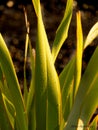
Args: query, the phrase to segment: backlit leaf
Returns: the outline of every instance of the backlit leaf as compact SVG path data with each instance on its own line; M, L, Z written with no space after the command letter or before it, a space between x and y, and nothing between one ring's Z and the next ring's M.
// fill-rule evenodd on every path
M53 60L55 63L55 61L60 49L62 46L68 35L69 26L71 21L72 14L73 4L73 0L67 0L66 10L65 11L64 16L57 30L55 38L53 43L52 52Z

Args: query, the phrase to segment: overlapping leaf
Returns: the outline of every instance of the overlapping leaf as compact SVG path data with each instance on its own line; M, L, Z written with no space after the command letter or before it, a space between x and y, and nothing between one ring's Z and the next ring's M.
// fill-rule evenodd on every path
M5 109L5 107L3 99L1 89L0 92L0 129L3 130L12 130L12 127L9 120L7 113Z
M84 49L89 45L90 45L95 38L98 37L98 22L95 24L94 25L89 32L84 44Z
M36 56L35 71L35 94L36 98L35 96L36 100L36 124L37 129L41 129L45 130L46 128L46 114L47 108L46 110L47 106L47 69L46 54L46 45L45 45L46 43L43 32L44 32L44 27L42 22L41 11L40 7L39 2L37 4L39 5L38 10L38 24L37 22L38 29L37 36L36 51Z
M27 125L25 111L23 102L22 95L20 91L21 91L20 88L17 78L14 67L12 62L11 57L4 41L0 33L0 64L3 72L7 81L7 83L9 87L10 92L13 100L13 105L15 106L16 112L16 120L17 124L21 130L22 129L27 130ZM20 124L23 123L23 125ZM20 121L21 119L21 123Z
M75 68L74 83L74 87L73 91L74 99L77 92L81 78L82 66L82 62L83 48L83 35L82 31L81 18L80 12L78 12L77 15L77 42L76 57L76 61L75 65L76 63Z
M52 50L53 61L55 62L57 56L60 50L60 49L62 46L68 35L69 26L71 21L72 14L73 4L73 0L67 0L66 10L65 11L64 16L57 30L55 38L53 43Z
M61 101L60 88L59 81L54 65L52 58L52 57L49 45L46 34L44 27L40 10L39 2L38 5L36 5L35 9L37 13L38 23L38 39L36 47L36 67L38 64L38 68L36 68L36 82L38 81L41 83L37 83L36 86L37 87L38 85L38 89L37 88L36 92L38 91L37 96L36 94L37 98L39 94L39 98L38 100L39 104L41 102L41 98L42 94L41 94L43 89L47 87L47 92L47 97L43 97L44 101L47 99L48 99L48 108L49 108L48 110L46 105L44 111L44 113L47 109L47 119L44 118L44 122L47 121L47 128L52 130L56 129L58 130L60 129L61 115ZM42 118L43 114L42 113L43 105L42 108L40 106L36 106L39 107L40 111L38 110L38 115L37 115L40 120L37 125L39 125L40 122L42 126L41 128L45 129L46 125L45 123L44 126L41 122L43 117ZM45 81L46 77L47 79L47 86L43 85L42 87L43 87L42 89L41 86ZM50 120L50 114L54 115ZM47 67L46 70L43 71L44 66L45 67ZM42 74L47 73L45 76ZM46 90L44 89L44 92L46 92ZM41 112L42 115L39 114ZM37 79L41 78L40 79L40 80ZM35 3L34 0L33 2ZM40 69L39 71L39 67Z
M98 55L98 48L97 46L96 50L93 55L83 76L80 84L79 89L77 93L74 105L72 110L69 116L69 118L67 124L65 128L65 130L70 130L73 126L73 130L75 130L78 125L78 120L81 119L83 125L88 125L86 124L85 123L85 122L88 123L88 121L92 115L91 115L93 110L95 110L97 106L96 106L98 102L98 95L94 92L97 91L98 91L97 81L96 77L98 74L98 61L94 59L96 59ZM89 105L91 105L93 106L89 106L91 107L91 109L89 108L89 114L83 114L86 112ZM89 101L89 97L90 95L91 103ZM95 96L92 95L93 91L95 94ZM92 103L92 101L93 101L95 102ZM85 101L86 99L86 103Z

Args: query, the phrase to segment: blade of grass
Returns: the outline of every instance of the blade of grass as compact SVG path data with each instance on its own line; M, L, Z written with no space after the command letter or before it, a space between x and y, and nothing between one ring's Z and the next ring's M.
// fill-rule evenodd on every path
M23 7L25 20L26 28L27 33L26 34L26 38L25 47L25 51L24 64L24 100L25 104L27 104L28 92L28 87L27 89L28 85L27 87L26 74L26 64L27 58L28 48L29 46L32 47L31 46L30 43L31 45L29 35L30 30L30 26L27 16L27 12L25 7ZM33 59L31 58L31 62ZM31 51L31 49L30 47L30 51ZM31 56L31 54L30 52L30 56Z
M32 74L30 86L28 94L27 103L27 108L28 122L28 129L33 130L37 129L36 128L35 125L36 127L36 117L35 112L36 114L35 107L35 95L34 97L35 93L35 85L34 87L35 81L34 83L35 79L35 50L33 49L32 51L31 44L29 41L29 47L30 59L31 63L30 67L31 65L31 70Z
M3 71L9 87L10 92L12 96L14 107L15 105L16 112L16 116L17 124L19 125L19 129L21 130L25 129L23 130L27 130L26 114L25 111L23 101L21 92L19 84L15 71L12 61L11 57L4 41L0 33L0 60L2 71ZM21 123L20 121L21 119Z
M0 67L0 88L2 92L7 98L9 100L12 102L12 97L7 84L5 77Z
M0 89L2 93L3 102L4 106L5 113L7 114L7 117L9 121L12 128L14 129L14 121L15 113L15 109L12 103L12 96L11 95L8 87L6 81L4 77L1 68L0 71Z
M5 107L3 100L2 93L1 92L1 88L0 91L0 129L3 130L12 130L13 129L8 118L8 116L6 112Z
M32 0L32 1L36 15L38 18L38 12L40 4L40 0Z
M54 129L58 130L63 129L59 127L61 127L62 119L62 107L61 96L60 85L59 80L54 64L52 57L51 51L49 45L46 33L44 27L43 22L44 21L40 21L42 22L41 24L43 27L42 29L41 27L42 32L41 32L44 38L46 54L47 66L47 81L48 97L48 112L47 119L48 117L47 126L48 124L47 129L49 129L54 130ZM52 114L53 116L51 117L50 115Z
M27 103L27 113L28 115L31 108L32 102L34 97L35 89L35 85L34 87L35 81L34 83L35 79L35 50L33 49L32 51L31 45L29 42L29 46L30 50L29 48L30 54L30 59L31 63L30 67L31 65L31 70L32 74L30 86L28 94Z
M26 96L27 104L27 113L29 117L29 112L31 108L32 103L34 95L34 90L35 92L34 88L35 90L34 86L34 82L35 78L34 80L35 76L35 51L36 50L32 49L31 42L29 36L29 32L30 28L28 19L27 18L27 13L25 8L24 6L24 10L25 20L27 33L26 36L25 50L25 54L24 69L24 80L25 78L24 82L26 90L26 94L24 94L28 96ZM30 61L31 61L30 65L31 73L32 73L30 86L29 91L29 93L27 89L26 78L26 66L27 54L27 50L29 52L30 56ZM28 48L29 46L29 50Z
M54 129L58 130L60 130L63 128L60 128L62 123L62 105L61 96L60 85L58 76L54 66L54 64L52 60L52 56L50 52L50 55L47 50L47 65L48 63L47 68L47 76L48 82L47 80L48 84L48 129L51 130L49 129L54 130ZM52 114L52 118L51 116Z
M72 110L69 116L67 124L65 128L65 130L70 130L72 127L73 129L74 130L77 128L73 126L77 126L78 122L78 120L80 116L82 110L83 104L89 91L93 87L92 84L94 81L96 75L98 75L98 66L97 68L98 64L98 60L94 60L97 59L98 55L98 47L97 47L90 61L84 74L79 87L75 100ZM96 90L97 92L97 89Z
M11 101L7 99L7 98L3 93L2 95L3 99L6 111L7 114L11 125L14 130L14 121L15 115L16 111L15 113L15 108Z
M80 120L80 122L78 122L77 126L82 126L80 127L85 128L90 127L89 122L95 111L97 107L98 103L98 73L94 78L94 79L91 85L90 84L90 89L85 98L84 99L81 111L80 115L78 120ZM82 125L81 123L82 121Z
M82 29L81 20L81 16L80 12L77 12L76 17L77 15L76 19L77 17L77 44L76 57L76 61L75 65L76 63L75 67L76 65L75 70L75 72L74 79L75 77L74 82L73 97L73 99L74 99L78 89L81 78L82 65L82 61L83 47L83 36Z
M61 22L61 23L58 28L56 34L53 44L52 50L53 62L55 62L57 56L62 45L66 39L68 35L69 26L71 21L72 14L73 4L73 0L67 0L66 10L65 11L64 16Z
M90 84L90 89L86 97L85 98L81 112L80 118L83 122L85 127L86 124L87 126L89 122L91 118L91 117L95 111L97 107L98 103L98 72L95 76L93 81L91 85Z
M71 93L74 94L70 91L72 91L74 83L74 77L75 63L75 55L65 67L61 73L59 77L60 81L60 83L62 92L61 96L62 94L62 105L63 119L64 117L63 124L63 129L65 124L65 123L67 120L68 116L70 112L71 106L72 108L72 104L71 100L68 99L71 99ZM66 70L67 68L67 72Z
M48 117L47 126L48 124L47 129L50 129L51 127L51 130L57 129L58 130L60 129L61 115L61 108L60 93L60 89L59 82L56 71L55 72L54 64L53 62L51 53L50 48L48 42L48 41L44 27L42 19L42 18L41 14L40 17L38 14L38 23L39 27L38 25L39 28L38 33L41 34L37 36L40 36L40 39L38 39L41 45L42 45L42 42L46 43L45 44L44 52L43 50L40 54L43 55L43 51L45 54L45 49L46 51L46 59L47 71L46 69L47 73L47 81L48 89L47 87L48 91L48 112L47 119ZM50 117L51 111L54 116L53 115L51 119ZM36 51L36 61L37 59L37 54L38 56L37 52L37 48ZM43 46L39 47L40 48ZM45 61L45 56L44 59ZM40 12L40 9L39 10Z
M28 123L29 121L28 128L30 130L36 130L36 113L35 102L35 98L34 96L31 106L29 113L29 114Z
M46 60L45 49L43 44L41 43L45 43L44 42L43 40L45 39L42 40L42 36L38 36L38 39L36 47L36 59L35 74L35 83L36 89L35 87L36 103L36 110L37 120L36 118L37 122L37 129L40 129L38 128L45 130L46 128L46 101L47 97L46 95L47 91L46 93L47 89L47 75ZM37 44L41 44L42 45L39 45ZM39 34L41 34L40 32Z
M27 114L29 118L29 112L30 112L32 108L31 108L34 95L34 90L35 92L34 88L35 90L34 86L34 82L35 78L34 80L35 76L35 51L36 50L32 49L31 42L29 36L29 32L30 28L29 24L30 26L27 16L27 12L25 8L24 6L23 10L24 8L24 12L26 27L27 32L26 35L25 52L24 65L24 97L26 104L27 110ZM26 64L27 56L27 52L29 52L30 58L31 63L30 64L31 73L32 73L30 85L29 92L28 90L26 80Z
M54 130L54 129L58 130L62 130L62 107L61 94L60 85L59 78L56 71L53 60L50 48L48 42L48 41L45 30L43 30L43 35L44 39L46 42L46 50L47 56L46 54L47 58L47 81L48 97L48 112L47 119L48 117L47 126L48 124L47 129L51 130L49 129ZM51 116L52 114L52 118Z
M28 43L29 37L27 33L26 35L26 39L25 48L25 52L24 65L24 103L26 104L27 103L28 91L26 77L26 65L27 57Z
M60 81L60 85L62 86L62 105L63 115L66 111L66 102L70 92L71 88L73 88L74 77L75 63L75 56L73 57L72 58L66 67L64 69L60 75L59 77ZM67 71L66 73L66 68L67 66ZM67 73L67 75L65 74Z
M65 82L68 81L65 79L67 79L69 71L72 72L70 71L72 66L76 66L75 65L75 56L73 57L72 58L64 68L60 74L59 77L61 90L64 89ZM70 75L72 75L71 73ZM68 79L70 79L69 77ZM75 68L76 67L74 67L74 68Z
M71 87L68 95L64 106L63 109L63 116L64 118L63 129L68 119L68 115L69 116L73 103L72 105L73 101L72 99L73 97L73 93L71 93L71 92L73 88Z
M39 2L36 4L40 5L38 7L38 28L36 48L36 56L35 71L35 92L36 108L36 129L40 130L38 129L46 130L46 110L47 106L46 108L47 104L47 68L46 55L46 51L45 47L46 49L45 45L46 47L45 43L46 44L44 39L45 39L43 35L43 32L44 28L42 22L42 18L41 13L40 4Z
M84 49L89 45L91 44L94 39L98 36L98 21L91 29L89 32L84 44Z

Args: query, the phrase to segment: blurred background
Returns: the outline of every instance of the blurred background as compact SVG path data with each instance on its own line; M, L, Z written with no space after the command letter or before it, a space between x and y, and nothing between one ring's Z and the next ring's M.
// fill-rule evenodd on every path
M0 0L0 31L2 34L11 54L14 64L21 86L23 86L23 72L24 56L25 42L26 30L24 13L23 9L23 5L25 6L27 13L28 20L30 24L30 38L32 45L33 48L35 48L36 36L36 18L34 10L32 5L32 1L30 0ZM74 0L73 7L73 14L68 37L63 46L59 54L55 64L58 74L59 74L75 52L76 44L76 12L80 10L81 11L82 25L83 27L84 41L90 29L98 20L98 1L94 0ZM55 32L63 16L66 5L66 0L41 0L41 4L42 8L43 18L45 26L49 41L50 45L51 47L55 36ZM92 54L96 47L98 39L97 39L93 41L93 43L84 51L83 58L83 73L89 60ZM31 74L30 71L30 66L29 68L30 62L29 57L28 55L27 64L27 70L26 68L27 74L27 80L30 81Z

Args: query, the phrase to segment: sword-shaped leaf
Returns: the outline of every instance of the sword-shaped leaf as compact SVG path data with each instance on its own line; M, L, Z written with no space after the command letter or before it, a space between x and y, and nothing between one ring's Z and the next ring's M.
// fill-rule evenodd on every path
M36 68L35 74L36 78L35 82L36 82L35 86L36 96L37 100L35 101L38 102L36 106L37 113L36 111L37 117L35 118L39 118L37 120L37 128L45 130L47 126L47 130L48 129L54 130L55 129L59 130L60 129L61 117L61 99L60 86L59 81L54 65L50 49L47 37L43 23L41 13L40 4L38 3L39 4L35 7L38 7L37 19L38 21L38 38L36 48L36 64L35 68ZM45 116L45 114L47 111L47 120ZM48 98L48 102L46 105L46 101ZM43 104L42 106L43 102L45 102L44 107ZM42 119L44 123L42 125ZM42 95L45 93L45 96ZM43 101L42 99L43 97ZM51 115L52 113L52 117Z
M20 129L20 130L25 129L23 130L27 130L27 128L26 115L23 101L21 92L19 84L15 71L13 63L10 55L6 45L0 33L0 63L1 67L6 79L9 89L10 92L12 97L13 102L12 102L15 107L16 113L16 122ZM20 121L21 119L21 123Z
M74 77L75 63L75 58L77 57L74 56L65 67L63 71L61 73L59 77L60 81L61 88L62 92L62 105L63 115L66 115L65 113L69 113L65 111L68 109L67 108L67 104L66 106L67 102L71 89L73 88L74 82ZM68 117L64 116L64 119L68 119L66 118Z
M74 82L74 86L73 93L74 99L77 92L81 78L82 65L82 61L83 49L83 35L82 31L81 18L80 12L78 12L77 15L77 42L76 57L76 61L75 65L76 63L75 67L76 65L75 70L75 72L74 79L75 77Z
M81 120L80 118L82 113L84 117L84 112L87 111L86 106L85 102L86 104L87 103L89 105L89 101L87 102L86 103L85 100L87 101L89 98L90 95L90 100L93 96L92 95L93 92L98 91L97 81L96 77L98 74L98 60L96 60L98 56L98 47L97 47L91 59L83 76L80 84L77 93L73 107L68 119L67 126L66 124L65 130L70 130L72 127L73 129L74 130L76 129L76 126L78 126L78 122L83 124L86 122L86 124L89 120L89 118L93 115L91 115L95 108L97 103L98 103L98 94L97 96L95 92L96 97L95 95L94 98L90 101L93 102L94 100L94 105L92 104L93 105L88 107L91 107L92 109L92 110L89 108L90 115L88 116L87 117L87 113L84 118L82 116L83 120ZM79 118L81 121L82 122L79 122ZM87 96L87 100L86 98ZM84 119L85 117L85 121Z
M36 114L36 128L39 129L46 130L46 120L47 104L47 70L46 53L46 46L44 27L42 20L41 11L40 5L40 1L33 1L34 9L35 7L35 13L36 11L37 10L37 14L35 15L39 16L37 18L37 37L36 48L36 52L35 69L35 92ZM35 5L36 3L36 7ZM36 8L37 6L37 9Z
M98 36L98 21L91 29L88 34L84 44L84 49L89 45L91 44L94 39Z
M67 0L66 10L65 11L64 16L57 30L55 38L53 44L52 51L53 61L55 62L57 56L60 50L60 49L62 46L68 35L69 26L71 21L72 14L73 4L73 0Z
M0 92L0 129L3 130L12 130L13 129L11 125L6 111L3 99L1 89Z

